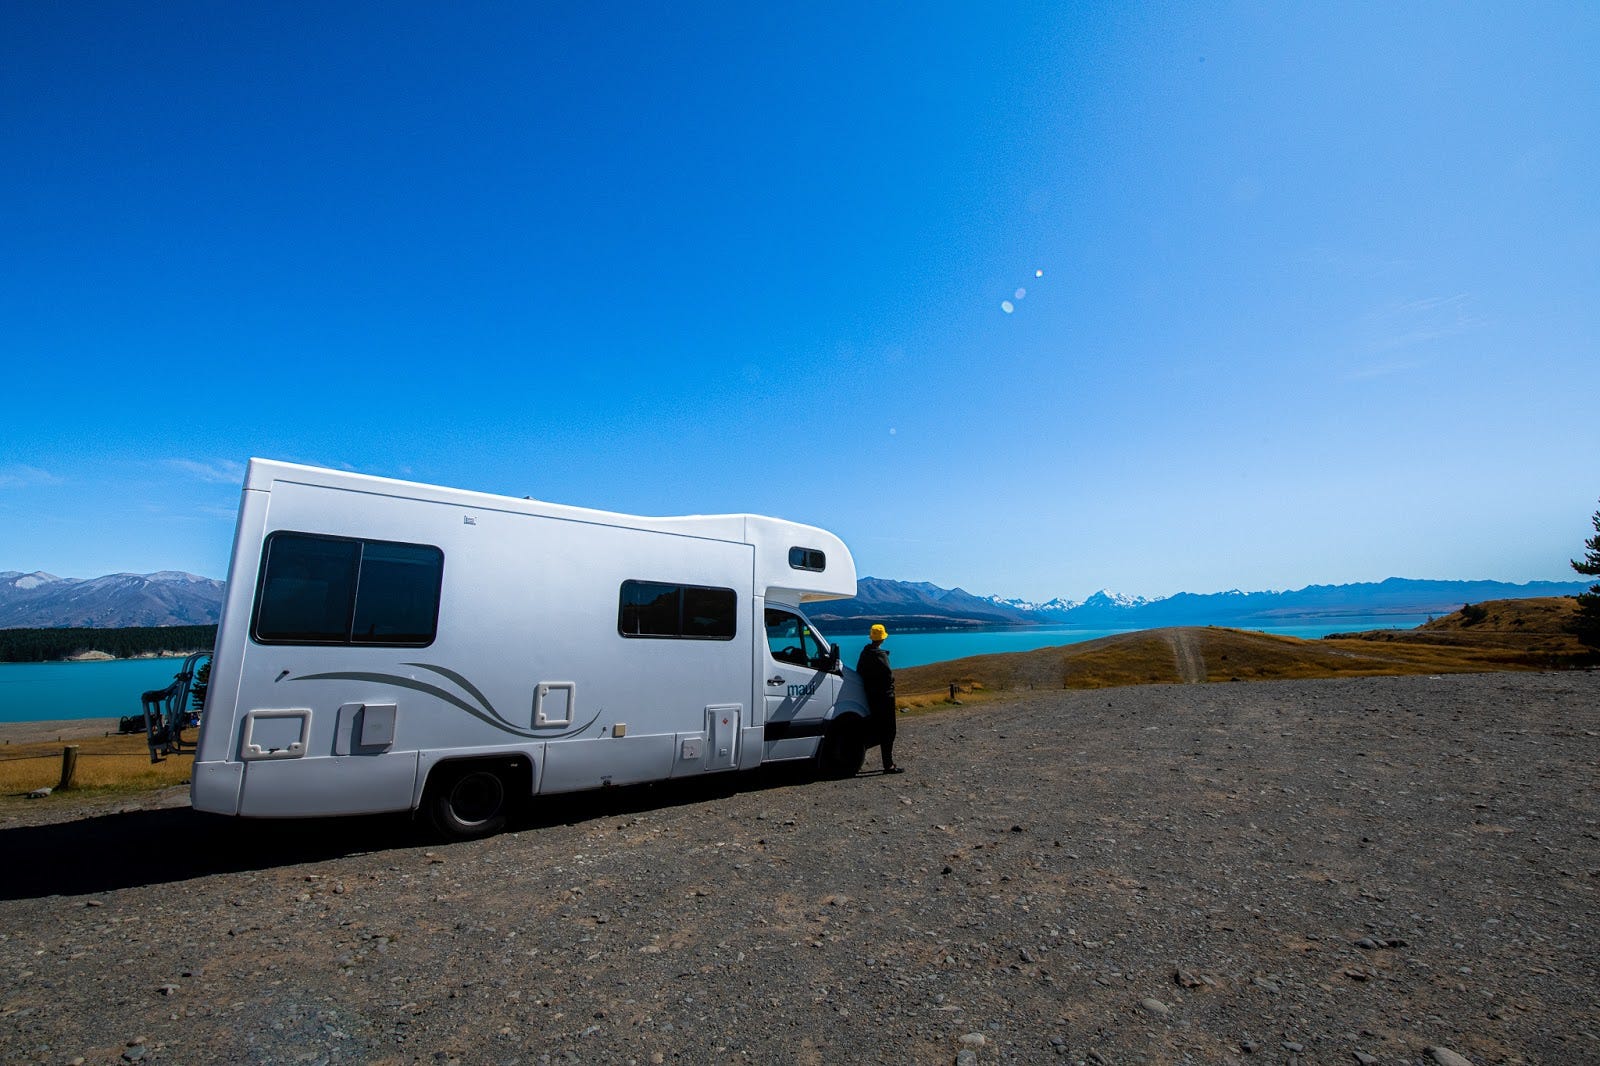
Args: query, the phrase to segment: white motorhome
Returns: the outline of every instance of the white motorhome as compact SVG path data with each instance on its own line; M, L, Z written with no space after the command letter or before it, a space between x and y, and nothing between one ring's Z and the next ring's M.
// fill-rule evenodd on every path
M533 796L753 768L774 761L813 759L823 774L846 777L860 770L867 741L865 699L859 680L805 618L802 602L855 595L855 563L842 541L819 528L753 515L645 518L255 459L246 477L191 786L195 809L254 818L424 810L446 834L471 837L497 831L511 808Z

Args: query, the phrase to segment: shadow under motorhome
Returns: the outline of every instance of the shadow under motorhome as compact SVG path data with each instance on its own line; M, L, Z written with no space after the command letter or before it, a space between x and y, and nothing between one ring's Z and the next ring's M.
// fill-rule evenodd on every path
M856 595L855 563L840 538L814 527L756 515L645 518L255 459L246 476L191 790L197 810L254 817L297 817L423 810L449 835L472 836L498 831L511 808L535 795L752 769L766 762L812 759L830 776L859 771L867 742L865 699L858 679L804 617L802 603Z

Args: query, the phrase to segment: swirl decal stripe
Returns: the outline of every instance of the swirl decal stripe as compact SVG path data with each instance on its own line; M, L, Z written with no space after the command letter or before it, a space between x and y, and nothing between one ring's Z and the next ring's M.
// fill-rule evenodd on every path
M587 722L558 734L542 733L516 726L502 718L475 687L451 671L422 664L406 664L422 667L456 681L483 703L483 708L475 707L453 693L433 685L394 674L352 671L329 672L293 677L291 681L330 680L368 681L388 684L431 695L464 711L473 717L504 732L535 740L559 740L577 736L589 728L599 719L601 711L597 711Z
M404 665L420 668L440 675L453 682L470 695L494 718L511 725L493 706L489 700L467 679L455 671L425 663L405 663Z

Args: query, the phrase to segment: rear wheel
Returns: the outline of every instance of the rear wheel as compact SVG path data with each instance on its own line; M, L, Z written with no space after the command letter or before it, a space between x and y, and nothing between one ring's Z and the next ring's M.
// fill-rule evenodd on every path
M853 717L836 720L823 736L816 755L816 767L819 775L826 778L839 779L854 777L860 770L864 762L866 750L866 733L860 719Z
M505 778L493 768L470 766L448 771L432 794L430 813L434 824L442 834L457 839L469 839L492 835L505 827L509 808L509 792Z

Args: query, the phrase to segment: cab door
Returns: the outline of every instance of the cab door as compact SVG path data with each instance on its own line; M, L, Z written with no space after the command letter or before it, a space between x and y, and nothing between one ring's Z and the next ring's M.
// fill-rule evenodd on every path
M766 758L804 757L812 752L835 702L839 682L826 646L802 614L783 606L765 607L766 650L763 661L766 714L765 738Z

